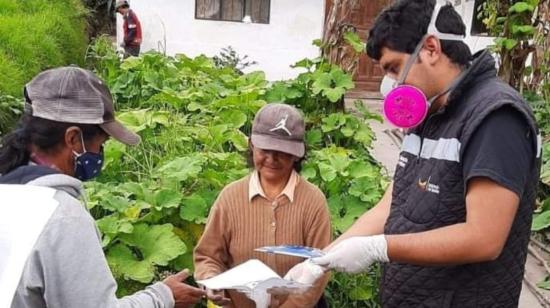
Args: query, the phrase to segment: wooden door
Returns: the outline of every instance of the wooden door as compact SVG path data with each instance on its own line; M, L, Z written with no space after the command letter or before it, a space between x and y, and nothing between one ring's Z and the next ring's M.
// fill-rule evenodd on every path
M360 58L358 67L354 79L356 85L355 89L349 92L347 96L352 97L370 97L379 95L379 86L383 77L383 73L380 67L371 60L366 54L362 54ZM392 0L359 0L359 5L353 11L350 22L355 26L361 39L366 42L369 30L372 26L377 15L381 12L383 8L390 4ZM328 12L333 0L326 0L326 12Z

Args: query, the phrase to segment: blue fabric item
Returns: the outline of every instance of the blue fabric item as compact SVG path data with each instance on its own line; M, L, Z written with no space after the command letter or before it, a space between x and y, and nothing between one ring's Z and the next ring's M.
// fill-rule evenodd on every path
M100 153L85 152L81 154L77 154L75 160L75 177L82 181L87 181L92 179L96 177L100 174L103 164L104 159L103 150L101 150Z

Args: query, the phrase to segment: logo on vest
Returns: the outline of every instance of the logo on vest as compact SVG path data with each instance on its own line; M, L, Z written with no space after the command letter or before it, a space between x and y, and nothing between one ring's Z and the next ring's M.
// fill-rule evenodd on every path
M398 166L403 167L405 167L408 162L408 160L405 156L401 155L400 154L398 162Z
M430 183L431 177L431 175L427 180L423 181L420 177L417 184L417 185L420 190L426 192L430 192L435 194L439 194L440 189L439 185L437 185Z

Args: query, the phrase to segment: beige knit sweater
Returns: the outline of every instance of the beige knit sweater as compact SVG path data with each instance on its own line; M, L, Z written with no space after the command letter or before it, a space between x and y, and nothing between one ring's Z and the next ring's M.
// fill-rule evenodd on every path
M205 230L194 252L195 272L195 279L204 279L214 276L251 259L259 259L283 277L290 268L302 261L301 258L255 252L256 247L289 244L323 248L329 244L331 239L330 219L326 199L321 191L315 186L299 176L294 193L294 201L291 203L287 196L283 195L273 202L258 196L249 201L249 189L250 175L226 186L219 195L211 210ZM280 307L313 307L323 292L330 276L327 275L321 279L306 293L277 299L283 303ZM228 291L233 307L240 308L256 307L253 302L240 293Z

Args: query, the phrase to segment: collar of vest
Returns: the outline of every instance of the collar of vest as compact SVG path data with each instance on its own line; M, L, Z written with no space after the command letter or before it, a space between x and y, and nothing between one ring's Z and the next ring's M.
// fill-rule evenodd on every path
M461 98L467 91L471 89L473 85L482 83L486 79L497 77L496 62L489 50L485 49L480 51L473 55L471 64L468 67L468 72L463 79L454 90L450 93L447 107L453 106L459 103Z

